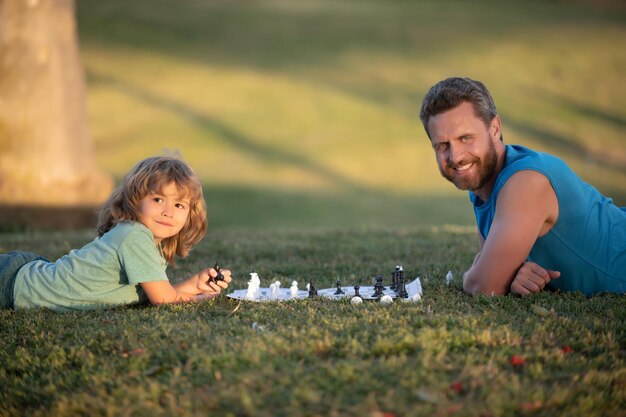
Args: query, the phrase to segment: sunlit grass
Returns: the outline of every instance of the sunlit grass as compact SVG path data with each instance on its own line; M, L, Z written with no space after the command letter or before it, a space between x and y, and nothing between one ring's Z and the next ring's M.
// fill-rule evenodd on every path
M621 201L626 201L626 146L622 134L626 121L626 87L623 81L626 58L621 40L626 34L623 8L600 8L582 4L504 3L418 2L257 2L250 4L187 1L174 12L164 3L120 5L79 4L79 22L83 43L83 57L89 76L89 107L99 164L119 178L136 159L170 148L179 149L207 182L218 185L237 184L267 188L323 191L356 188L375 192L383 190L411 194L456 192L439 177L430 148L418 118L420 100L431 84L450 75L467 75L484 81L493 93L504 122L505 139L559 155L592 184Z

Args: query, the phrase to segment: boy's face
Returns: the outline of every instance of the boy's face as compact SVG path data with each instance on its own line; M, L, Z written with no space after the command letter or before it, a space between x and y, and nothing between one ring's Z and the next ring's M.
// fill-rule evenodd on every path
M140 222L153 232L155 244L159 244L163 239L171 237L179 233L186 223L190 209L190 200L183 194L182 194L173 181L163 187L160 191L149 193L139 202Z

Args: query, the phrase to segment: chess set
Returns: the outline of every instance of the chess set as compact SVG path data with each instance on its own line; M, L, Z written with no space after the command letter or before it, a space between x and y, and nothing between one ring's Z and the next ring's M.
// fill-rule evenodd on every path
M282 301L320 297L338 300L348 298L354 304L367 300L379 301L383 303L390 303L395 299L402 299L406 301L419 301L423 293L419 276L407 284L402 266L397 266L392 273L391 284L385 285L383 276L376 277L374 286L360 286L346 287L338 280L334 288L316 289L312 282L308 282L305 290L299 289L297 281L292 281L290 288L281 288L281 283L277 281L273 282L266 288L260 287L260 278L255 271L251 271L247 289L240 289L227 294L228 297L236 299L256 302L275 301Z

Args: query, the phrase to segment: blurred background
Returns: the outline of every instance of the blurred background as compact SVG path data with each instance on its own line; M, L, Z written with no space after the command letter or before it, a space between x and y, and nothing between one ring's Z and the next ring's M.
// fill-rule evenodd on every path
M483 81L492 93L502 119L505 142L523 145L560 156L582 177L621 205L626 205L626 7L622 1L496 1L288 0L223 1L191 0L81 0L76 2L80 49L87 80L87 115L98 167L118 181L140 158L176 151L194 167L204 183L209 212L209 228L234 227L284 228L301 227L394 227L406 225L448 224L473 225L473 217L468 197L441 177L418 115L421 100L431 85L448 76L466 76Z

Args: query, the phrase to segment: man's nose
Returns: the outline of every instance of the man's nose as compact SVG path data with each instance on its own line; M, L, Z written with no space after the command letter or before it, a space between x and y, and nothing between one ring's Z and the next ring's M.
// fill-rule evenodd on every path
M448 156L449 162L454 163L452 164L457 164L462 161L464 156L464 152L461 146L450 144L449 148L449 152Z

